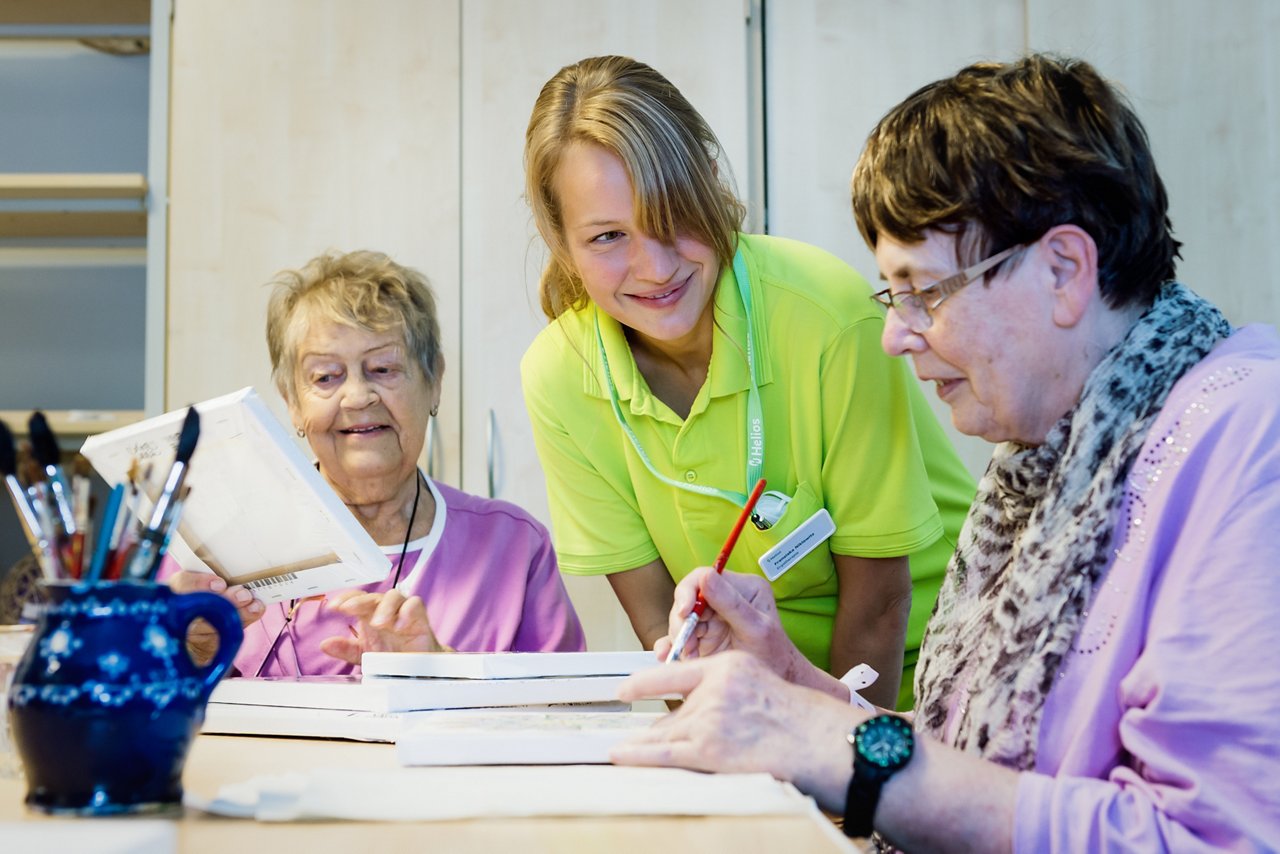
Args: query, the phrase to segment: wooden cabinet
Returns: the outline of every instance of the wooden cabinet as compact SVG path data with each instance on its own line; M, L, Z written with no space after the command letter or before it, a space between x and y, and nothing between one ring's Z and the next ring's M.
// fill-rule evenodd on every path
M54 4L16 0L0 5L0 112L5 116L0 136L0 340L0 360L9 368L0 375L0 408L11 427L23 432L31 408L46 408L69 440L142 415L145 394L143 374L145 341L142 317L146 294L149 90L149 0L125 0L109 4L74 1ZM82 310L82 304L96 300L98 311Z
M0 187L0 418L19 435L25 433L32 409L42 409L66 450L74 449L85 436L140 419L146 403L147 303L149 63L148 46L150 0L66 0L54 4L37 0L8 0L0 5ZM0 514L0 577L31 551L7 500Z
M264 334L269 281L279 269L299 266L324 250L378 249L428 275L437 293L447 368L439 422L443 448L456 448L461 430L459 366L459 80L458 3L454 0L386 0L382 2L290 0L176 0L172 25L168 338L166 400L170 408L253 384L271 401L275 398ZM439 476L456 483L458 462L446 459Z
M1126 89L1146 127L1170 195L1175 235L1184 242L1179 279L1221 306L1233 323L1280 323L1280 292L1270 271L1280 266L1280 245L1274 238L1280 207L1280 163L1275 154L1280 133L1280 111L1275 110L1276 82L1273 57L1280 46L1280 6L1268 0L1238 0L1226 14L1206 0L1062 3L1057 0L988 0L976 5L937 0L891 3L851 2L844 0L786 0L784 4L768 3L766 16L768 215L769 232L813 242L844 258L872 281L878 276L873 257L856 230L850 210L848 180L865 138L883 114L917 88L982 58L1009 59L1034 49L1082 56ZM951 431L954 440L975 475L984 470L991 446ZM950 429L949 413L926 388L941 421Z

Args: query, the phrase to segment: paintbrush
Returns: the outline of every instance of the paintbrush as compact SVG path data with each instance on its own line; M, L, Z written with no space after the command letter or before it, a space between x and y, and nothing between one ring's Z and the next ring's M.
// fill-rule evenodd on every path
M61 455L55 436L42 412L35 411L29 419L29 435L33 454L48 479L53 496L53 501L64 531L68 535L74 534L77 530L71 490L60 462Z
M145 580L154 577L164 554L180 505L180 499L191 456L199 439L199 416L195 408L190 407L185 417L178 441L174 460L161 493L154 506L145 530L141 533L139 543L123 577L132 580Z
M46 478L42 499L48 504L53 530L47 531L53 538L60 563L75 577L76 571L72 557L73 538L77 531L76 521L71 490L60 462L61 455L55 436L42 412L35 411L29 419L29 435L32 451Z
M127 491L118 514L111 537L108 556L103 571L103 578L107 580L119 580L126 569L136 539L135 530L142 527L141 523L134 524L139 514L139 506L141 499L140 483L150 482L151 464L143 468L135 457L131 462L127 475L128 483Z
M16 476L18 470L16 445L11 431L5 422L0 421L0 470L32 551L36 556L46 580L56 580L58 576L58 565L53 558L53 545L40 523L36 507Z

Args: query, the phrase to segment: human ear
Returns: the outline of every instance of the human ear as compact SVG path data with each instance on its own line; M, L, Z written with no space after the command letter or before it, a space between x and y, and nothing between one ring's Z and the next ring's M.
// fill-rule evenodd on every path
M294 396L281 393L287 407L291 424L295 432L301 439L305 434L305 420Z
M1085 315L1090 305L1099 296L1097 272L1097 246L1091 235L1079 226L1069 224L1056 226L1045 233L1040 240L1047 259L1052 280L1053 296L1053 320L1058 327L1069 328L1076 326Z

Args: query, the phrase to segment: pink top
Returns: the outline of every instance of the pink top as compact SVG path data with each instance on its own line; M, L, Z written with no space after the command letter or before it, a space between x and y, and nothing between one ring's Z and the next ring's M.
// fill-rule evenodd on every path
M1155 422L1128 478L1116 531L1117 552L1044 706L1035 771L1021 775L1013 836L1015 851L1259 851L1280 849L1280 562L1280 341L1271 327L1248 326L1235 333L1181 379ZM957 696L952 715L964 705Z
M436 501L436 515L429 535L410 543L398 588L407 595L421 595L433 630L440 641L462 651L580 651L585 649L584 633L559 575L555 555L546 529L524 510L505 502L477 497L426 479ZM318 646L324 638L350 633L346 616L323 609L317 600L302 602L289 625L284 625L289 603L270 604L262 619L246 628L244 642L234 662L241 676L267 676L359 673L359 668L324 654ZM360 588L369 592L389 591L402 546L383 547L393 566L386 579Z

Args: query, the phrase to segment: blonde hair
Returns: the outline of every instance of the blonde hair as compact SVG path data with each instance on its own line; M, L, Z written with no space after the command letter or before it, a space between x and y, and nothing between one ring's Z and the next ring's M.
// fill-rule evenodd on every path
M691 235L713 248L722 265L731 264L746 209L732 190L728 167L721 160L722 148L706 121L665 77L644 63L620 55L589 58L561 69L541 88L527 128L525 149L526 195L537 227L552 256L540 280L540 306L549 319L587 304L588 298L565 245L561 213L553 184L562 155L570 145L584 142L598 145L620 158L631 181L638 226L649 236L672 243L678 235Z
M434 294L424 274L396 263L383 253L363 250L346 253L329 252L312 259L300 269L282 271L273 278L267 320L267 340L272 368L272 379L287 402L294 402L297 347L311 320L320 319L380 333L402 330L406 347L417 362L429 387L436 384L444 368Z

